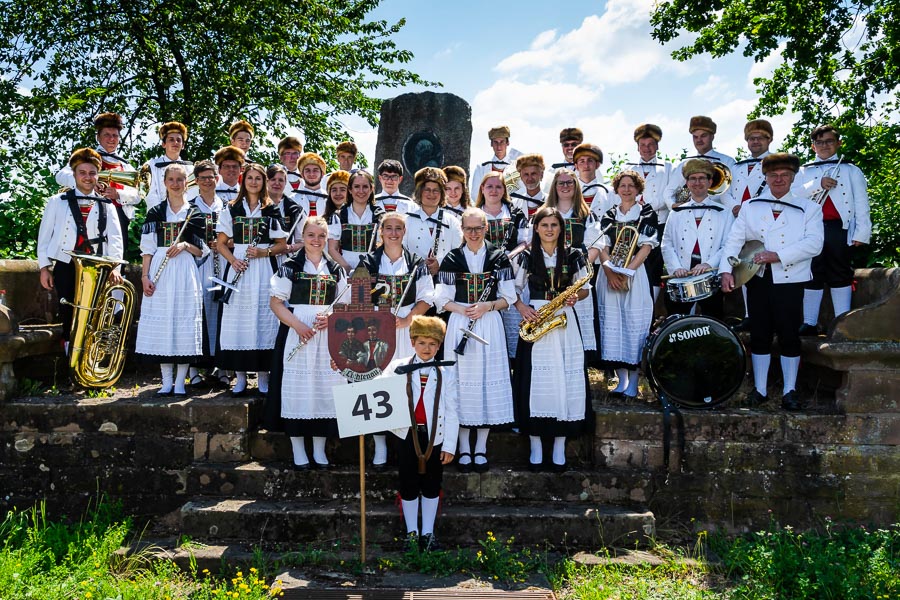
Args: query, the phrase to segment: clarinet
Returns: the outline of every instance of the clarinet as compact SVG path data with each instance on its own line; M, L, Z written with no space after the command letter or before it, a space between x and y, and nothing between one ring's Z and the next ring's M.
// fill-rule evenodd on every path
M172 246L176 245L179 241L184 233L188 225L191 218L196 210L196 208L192 207L187 214L184 222L178 234L173 242ZM162 262L158 268L153 278L152 282L154 286L156 285L167 265L170 258L166 253Z
M468 324L463 336L454 350L455 353L459 355L464 355L468 340L474 329L477 319L471 318ZM492 275L487 281L483 290L476 303L487 301L487 299L492 293L497 281L496 277Z
M230 287L226 287L219 299L217 301L226 305L230 300L235 288L246 270L245 271L237 272L230 283ZM262 228L260 228L248 247L248 250L256 247L261 242L263 234ZM245 254L245 260L246 258L246 252Z
M443 225L442 218L442 214L443 210L442 208L438 210L437 219L438 223L434 226L436 227L434 241L430 256L436 258L440 241L441 233Z

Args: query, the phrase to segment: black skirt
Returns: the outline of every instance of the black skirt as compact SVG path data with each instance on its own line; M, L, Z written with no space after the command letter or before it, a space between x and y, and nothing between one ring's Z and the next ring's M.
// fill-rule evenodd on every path
M512 380L515 421L522 434L532 436L572 437L593 432L594 426L594 416L591 400L590 387L588 379L587 365L584 369L586 396L585 419L577 421L562 421L552 418L531 418L530 412L531 375L532 351L534 343L520 339L518 343Z

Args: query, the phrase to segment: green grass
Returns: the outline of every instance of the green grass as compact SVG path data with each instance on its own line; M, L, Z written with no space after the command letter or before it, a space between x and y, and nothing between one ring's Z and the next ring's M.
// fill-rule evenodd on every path
M657 544L650 550L659 564L613 562L610 551L600 555L607 561L597 566L583 566L568 558L559 558L545 550L515 547L513 539L499 540L490 531L477 547L422 553L413 545L406 552L378 558L369 564L368 572L416 572L442 576L458 573L503 585L520 584L544 573L560 599L615 600L780 600L785 599L900 600L900 526L871 529L856 525L837 526L828 520L817 531L799 531L773 523L767 530L737 537L698 535L694 546L682 548ZM353 560L341 560L341 549L333 544L326 549L308 545L272 561L260 548L242 570L223 568L222 573L199 572L194 561L185 573L170 561L155 558L151 547L125 557L116 550L135 541L132 523L114 502L98 502L78 522L50 522L42 503L26 511L10 511L0 525L0 597L4 600L32 599L51 600L211 600L215 599L260 600L284 593L274 575L289 566L344 572L350 581L363 573L362 565ZM182 536L182 547L202 547L201 543Z

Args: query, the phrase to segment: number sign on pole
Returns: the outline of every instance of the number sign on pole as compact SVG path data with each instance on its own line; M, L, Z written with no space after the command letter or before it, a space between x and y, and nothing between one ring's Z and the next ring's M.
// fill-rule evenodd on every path
M407 396L407 377L402 375L381 378L345 385L334 386L333 391L339 434L341 438L380 432L399 428L410 427L410 421Z

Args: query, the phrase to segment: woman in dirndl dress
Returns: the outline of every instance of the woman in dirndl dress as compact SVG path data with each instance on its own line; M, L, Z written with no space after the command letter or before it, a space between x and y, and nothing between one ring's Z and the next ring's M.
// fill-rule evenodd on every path
M386 211L375 204L374 187L374 178L367 171L359 170L350 175L348 183L351 201L335 212L329 221L329 243L328 252L331 258L339 263L350 276L364 254L374 250L377 240L377 229L379 220Z
M456 358L460 391L459 420L460 424L458 465L461 472L488 472L487 443L490 427L511 423L514 415L505 337L501 314L516 300L512 269L509 259L504 251L485 242L488 218L480 208L469 208L463 213L462 227L465 244L449 252L442 261L435 293L435 306L440 311L449 311L448 334L445 340L445 358ZM459 350L464 331L469 330L470 320L473 324L471 332L490 343L486 346L474 339L468 340L462 353L450 354ZM470 427L477 429L474 455L470 445ZM483 293L489 284L489 293Z
M606 368L615 368L619 384L610 394L614 397L636 398L638 390L638 370L644 343L648 335L653 313L653 301L644 262L650 252L658 243L656 232L657 215L650 204L640 205L636 199L643 189L644 179L635 171L625 170L614 176L612 186L620 201L607 211L601 219L601 230L610 225L614 226L594 245L599 251L602 268L597 281L597 300L600 317L601 339L601 360ZM610 260L618 234L624 226L636 227L638 234L635 251L625 269L616 269Z
M488 226L485 236L487 242L509 254L517 245L526 241L528 237L528 219L524 212L512 205L501 172L488 170L480 183L475 205L485 213L488 220ZM502 312L502 316L509 359L513 359L518 341L518 330L521 319L519 312L511 307Z
M513 376L513 388L516 404L516 422L521 432L529 436L531 448L529 463L531 470L539 470L543 462L542 436L553 437L552 469L558 473L566 469L565 446L566 438L585 433L592 421L586 417L589 410L587 375L579 322L574 309L580 302L591 302L588 292L590 285L588 281L553 314L566 314L568 325L551 330L534 342L519 339ZM515 283L519 298L514 305L525 321L534 322L538 317L537 310L549 303L576 281L588 275L584 251L565 242L565 219L556 208L541 206L533 216L533 238L529 248L514 259ZM530 299L527 304L521 299L526 288Z
M224 202L216 193L218 170L214 162L209 160L195 162L193 172L197 185L198 195L193 201L204 220L205 227L204 240L209 250L199 262L198 266L203 297L204 352L202 358L191 365L188 376L191 387L202 387L210 384L228 387L230 379L227 375L213 368L213 360L217 331L218 304L215 300L215 285L210 278L219 277L224 268L216 247L216 228L219 214L224 206ZM208 373L208 382L200 374L198 369L205 367L213 370Z
M273 164L266 169L267 181L267 187L270 199L278 208L282 218L283 228L286 233L284 254L279 256L279 265L284 262L286 255L297 251L302 246L299 241L306 214L301 206L285 194L288 174L286 168L279 164Z
M373 295L373 302L379 306L379 310L390 310L396 314L396 341L393 360L411 358L414 354L409 334L409 327L414 316L425 314L433 304L434 287L432 278L428 271L425 260L403 247L403 241L406 234L407 215L399 212L388 212L382 217L379 227L379 234L383 244L373 252L363 256L360 262L367 270L376 283L387 285L390 291L386 294L379 290ZM377 472L385 468L387 457L386 434L375 434L373 438L375 449L373 466Z
M565 220L565 228L564 233L565 245L580 249L587 255L585 244L589 244L597 240L599 222L591 212L582 195L580 182L574 172L568 169L558 169L554 174L545 205L557 208ZM599 356L597 349L597 333L594 327L599 323L595 318L595 303L593 295L589 289L590 300L577 303L574 308L580 329L585 353L589 364L595 364Z
M281 323L276 342L271 385L267 399L264 426L271 431L284 431L291 441L294 469L303 471L315 468L326 469L330 466L325 450L327 437L338 435L332 388L347 382L331 365L332 360L328 348L327 316L322 312L337 299L341 302L347 301L344 291L348 284L346 275L340 265L324 254L328 237L328 226L323 217L311 217L306 220L302 233L303 248L281 266L270 282L270 309ZM312 437L313 462L307 456L305 437Z
M141 236L143 298L136 342L136 353L146 361L160 364L162 381L158 396L186 396L185 381L190 364L203 355L202 285L194 257L201 257L206 251L204 218L194 204L185 200L187 172L182 165L170 165L164 172L166 199L153 207L147 214Z
M260 164L250 163L245 167L238 196L221 212L217 228L219 251L227 263L222 279L232 282L240 275L232 293L227 289L222 290L219 318L219 333L215 364L221 369L235 370L236 380L231 392L234 397L245 396L247 389L247 371L257 372L258 394L265 394L268 389L268 373L271 363L278 322L274 314L268 309L269 283L272 275L277 269L277 255L285 251L285 235L279 210L268 196L265 170ZM234 239L234 250L228 248L228 239Z

